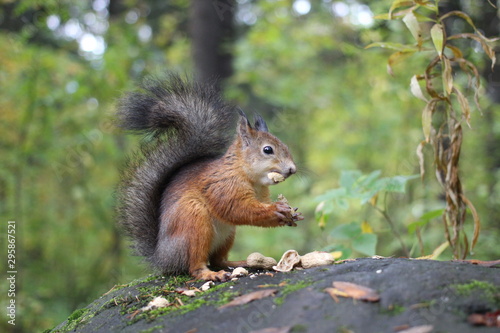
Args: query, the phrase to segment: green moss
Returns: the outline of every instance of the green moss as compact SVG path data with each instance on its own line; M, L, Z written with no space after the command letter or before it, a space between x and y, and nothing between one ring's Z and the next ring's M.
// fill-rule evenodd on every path
M486 301L493 303L497 306L500 306L500 286L496 286L488 282L476 280L472 280L471 282L463 284L457 284L450 286L455 289L455 290L458 295L465 296L476 295L480 294Z
M380 312L382 314L383 314L391 316L395 316L400 314L407 310L406 309L406 308L402 306L395 304L391 304L386 308L382 308Z
M308 332L308 327L306 325L300 324L296 324L298 325L294 325L290 330L290 333L304 333Z
M279 297L274 298L274 303L277 305L281 305L289 294L309 286L313 283L311 280L307 279L308 280L304 280L297 282L299 283L291 284L285 284L279 292ZM286 281L288 280L283 280Z
M81 308L83 309L78 309L76 310L68 317L66 325L59 330L60 331L62 332L75 330L80 324L94 317L95 313L90 313L90 309L88 308Z
M197 309L203 306L218 306L226 303L236 296L236 292L228 291L219 294L216 299L211 294L222 288L227 288L235 283L229 282L219 284L200 294L195 297L191 297L174 293L174 290L189 279L178 279L173 283L167 284L161 288L146 288L142 289L145 293L140 296L141 302L137 302L130 304L130 302L124 301L124 311L121 313L134 316L127 324L131 324L141 320L145 320L152 321L159 317L169 314L176 315L182 315ZM150 310L145 312L137 313L139 309L147 305L153 298L159 296L165 297L168 301L174 305L167 307ZM184 304L179 306L179 300Z
M76 321L81 317L87 312L87 309L77 309L68 317L68 321Z

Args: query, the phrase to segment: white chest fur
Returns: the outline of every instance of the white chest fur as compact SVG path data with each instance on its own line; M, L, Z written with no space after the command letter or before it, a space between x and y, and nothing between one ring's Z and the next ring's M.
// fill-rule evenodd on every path
M213 227L214 235L211 246L210 253L212 253L220 247L225 244L228 237L234 232L235 226L216 220L214 220L213 223Z

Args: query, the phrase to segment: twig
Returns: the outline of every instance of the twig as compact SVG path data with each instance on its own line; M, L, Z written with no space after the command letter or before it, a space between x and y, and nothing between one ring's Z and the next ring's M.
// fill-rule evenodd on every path
M401 247L403 251L408 258L410 257L408 250L399 233L396 229L392 220L388 214L387 213L386 209L381 209L374 205L373 206L385 219L388 223L390 227L392 232L401 244ZM385 198L384 201L386 202Z

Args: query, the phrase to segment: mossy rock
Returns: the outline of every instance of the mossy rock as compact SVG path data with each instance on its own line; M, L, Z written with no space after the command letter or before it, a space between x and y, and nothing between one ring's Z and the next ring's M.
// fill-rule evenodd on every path
M468 314L494 311L500 308L500 268L490 268L473 265L467 263L401 259L359 259L355 261L329 266L283 273L264 274L241 278L234 282L216 284L209 290L190 297L175 292L175 288L199 288L204 282L191 280L188 276L171 277L152 276L113 289L86 307L75 311L68 319L49 332L251 332L269 328L284 328L283 332L393 332L396 327L433 326L433 332L499 332L495 328L473 327L467 321ZM380 301L373 303L339 297L337 302L323 290L332 286L332 281L346 281L372 288L380 294ZM278 290L274 297L268 297L242 305L219 309L238 296L267 288L274 288ZM148 311L139 311L155 296L162 296L174 305Z

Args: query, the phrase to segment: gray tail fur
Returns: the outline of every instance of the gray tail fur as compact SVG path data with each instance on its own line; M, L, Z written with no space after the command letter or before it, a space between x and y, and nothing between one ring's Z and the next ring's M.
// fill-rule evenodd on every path
M160 206L163 191L173 174L184 166L201 159L221 156L231 143L235 126L236 111L233 107L225 103L213 85L185 81L176 75L169 74L166 79L153 78L144 81L139 91L128 94L119 102L117 116L120 127L148 136L142 142L140 151L130 158L124 170L118 192L118 204L117 208L119 222L126 233L132 240L135 253L142 256L154 265L154 256L159 228Z

